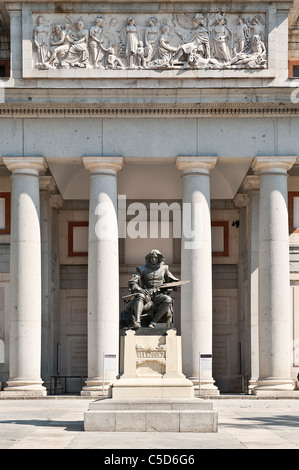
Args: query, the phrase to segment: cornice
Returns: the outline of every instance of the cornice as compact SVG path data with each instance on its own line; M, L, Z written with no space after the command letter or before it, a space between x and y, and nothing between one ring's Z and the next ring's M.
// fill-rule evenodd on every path
M45 3L54 3L52 4L59 3L64 5L82 2L82 0L63 0L65 1L57 0L53 0L49 2L46 0L22 0L20 3L15 0L4 0L5 5L14 4L20 4L37 3L41 4ZM264 0L264 3L275 3L279 5L292 5L294 0L276 0L273 2L273 0ZM232 1L231 3L240 4L246 3L253 4L259 3L258 0L240 0L236 1ZM128 0L105 0L101 4L112 3L128 3ZM214 2L211 0L197 0L198 3L202 3L207 4ZM89 0L85 2L88 4L101 3L99 0ZM151 0L137 0L135 3L151 3ZM226 3L228 0L219 0L218 3ZM190 0L181 0L181 3L186 3L186 2L190 3ZM157 3L164 3L166 0L158 0Z
M142 118L153 117L165 118L224 117L256 117L299 117L299 104L280 102L276 103L185 103L168 104L164 103L132 103L128 104L114 103L18 103L0 103L0 118L81 118L86 117L93 118L111 118L115 117L134 118L138 117Z

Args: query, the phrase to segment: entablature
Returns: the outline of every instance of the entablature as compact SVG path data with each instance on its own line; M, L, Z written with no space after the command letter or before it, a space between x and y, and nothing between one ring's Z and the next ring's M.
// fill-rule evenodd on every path
M52 103L0 103L0 118L61 118L78 117L111 118L115 117L132 118L140 117L149 118L157 117L162 118L187 118L214 117L234 118L243 117L247 118L282 117L298 117L299 113L299 107L293 103L214 103L181 103L177 104L165 103Z

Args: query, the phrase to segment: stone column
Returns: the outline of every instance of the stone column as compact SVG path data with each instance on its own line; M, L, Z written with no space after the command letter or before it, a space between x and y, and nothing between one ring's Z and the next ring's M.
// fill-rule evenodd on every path
M183 187L183 215L181 261L181 279L192 281L181 288L181 319L183 372L198 388L199 378L199 354L212 354L212 264L211 241L210 194L210 172L215 166L217 158L213 157L177 157L177 168L182 171ZM212 377L212 370L201 370L200 391L202 395L214 395L219 393Z
M84 157L83 162L86 168L90 173L89 240L88 267L88 378L81 394L93 396L102 394L103 384L103 377L105 381L105 390L107 391L109 384L116 379L117 371L103 371L103 360L104 354L116 354L118 363L119 349L119 269L118 246L117 207L117 172L123 168L123 157Z
M40 176L40 210L41 232L41 256L42 288L41 292L42 298L42 326L41 331L42 339L41 343L42 347L41 354L41 372L44 383L48 390L50 389L50 378L53 373L53 348L52 344L53 332L53 313L52 276L52 264L53 260L52 241L52 229L53 223L51 201L51 195L55 190L55 183L52 176Z
M294 386L291 377L291 318L290 295L289 256L289 246L287 188L287 172L296 161L296 157L257 157L253 164L253 170L259 174L260 182L259 240L259 377L253 393L263 395L282 393L293 390Z
M10 269L10 290L11 294L10 317L10 346L9 377L4 393L15 395L46 395L46 389L42 386L41 373L41 246L40 223L39 176L39 172L45 170L46 166L43 158L12 157L2 159L12 174L11 218Z
M249 363L248 372L248 383L249 393L251 393L253 388L257 385L257 381L259 374L259 349L258 326L258 294L259 250L259 177L256 175L248 175L243 184L244 191L247 191L249 200L248 209L248 296L247 302L248 316L248 359Z
M248 370L248 345L247 338L248 340L247 331L247 307L246 303L247 295L246 283L247 277L245 267L247 264L247 217L248 197L246 194L238 193L234 199L235 206L239 208L239 226L238 230L239 234L239 251L238 274L238 340L240 348L238 362L238 372L241 376L243 378ZM241 387L243 387L244 383L241 383Z

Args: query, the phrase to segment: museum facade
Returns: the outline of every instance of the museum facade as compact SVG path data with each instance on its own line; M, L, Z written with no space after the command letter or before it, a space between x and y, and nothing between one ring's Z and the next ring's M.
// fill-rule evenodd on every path
M120 345L120 313L124 308L129 279L152 249L159 249L174 277L187 282L172 293L174 301L173 325L182 342L182 372L202 394L239 393L273 396L296 395L299 366L299 92L298 1L240 1L217 4L208 1L156 2L147 1L61 2L6 1L0 5L0 369L1 396L40 396L53 393L78 393L89 396L103 395L122 372ZM109 358L116 358L114 366L107 366ZM206 368L201 358L210 359Z

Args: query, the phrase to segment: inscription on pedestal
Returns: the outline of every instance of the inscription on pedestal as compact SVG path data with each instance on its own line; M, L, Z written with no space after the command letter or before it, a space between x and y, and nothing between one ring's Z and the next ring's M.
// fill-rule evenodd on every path
M151 347L147 348L136 344L136 371L138 375L147 375L151 374L158 375L163 375L166 370L166 350L164 345L154 348Z

